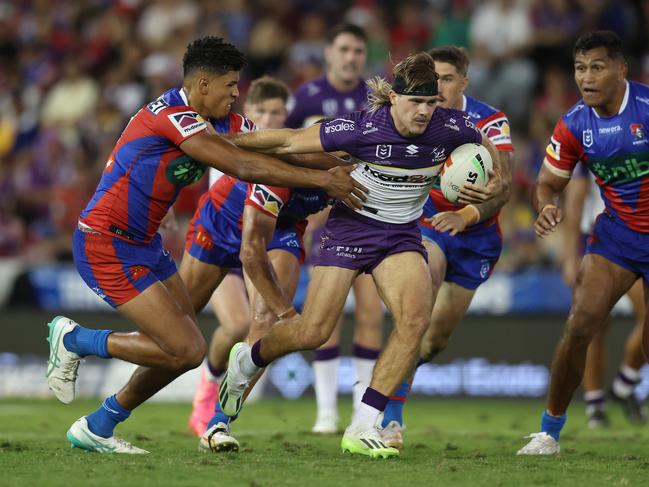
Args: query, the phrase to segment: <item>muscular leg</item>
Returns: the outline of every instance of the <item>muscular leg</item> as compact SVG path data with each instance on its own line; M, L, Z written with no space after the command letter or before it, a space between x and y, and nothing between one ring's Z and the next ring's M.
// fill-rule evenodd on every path
M250 330L250 324L251 314L248 296L243 278L228 273L211 297L210 302L219 323L218 327L212 335L208 356L209 362L214 369L225 369L229 351L235 343L244 339Z
M371 379L373 368L380 351L382 342L383 310L382 302L371 276L367 275L359 275L354 282L353 287L355 298L355 326L353 344L353 361L355 373L355 379L353 387L353 405L355 410L360 403L363 394Z
M280 322L273 326L267 335L259 341L259 354L262 361L266 364L294 351L314 349L324 343L330 336L336 324L345 302L347 294L358 271L354 270L330 266L315 266L311 279L302 316Z
M573 395L583 376L587 349L594 335L603 328L605 321L613 306L630 287L636 279L635 274L596 254L587 254L582 262L573 296L573 302L563 335L554 354L551 372L551 380L547 402L547 412L553 416L561 416L565 413ZM600 278L607 275L607 279Z
M179 274L187 289L193 309L197 313L203 309L208 302L214 291L219 285L229 271L228 269L205 263L195 258L187 252L185 252L179 270Z
M138 367L128 382L117 395L117 399L124 408L131 410L139 405L184 372L198 366L204 357L206 348L205 342L196 324L194 311L183 283L177 273L162 283L156 283L135 298L117 309L138 325L141 331L130 334L110 334L108 341L108 351L114 357L145 366Z
M609 426L605 410L606 402L606 396L604 390L604 381L606 373L607 356L606 343L606 336L610 323L610 319L607 319L602 329L596 333L588 347L582 385L584 392L584 399L586 403L586 413L588 417L588 425L591 429Z
M417 252L405 252L389 256L377 266L373 274L379 293L386 304L394 320L394 330L390 335L386 345L375 366L370 387L388 397L412 371L419 355L422 337L428 327L432 310L432 285L430 273L423 258Z

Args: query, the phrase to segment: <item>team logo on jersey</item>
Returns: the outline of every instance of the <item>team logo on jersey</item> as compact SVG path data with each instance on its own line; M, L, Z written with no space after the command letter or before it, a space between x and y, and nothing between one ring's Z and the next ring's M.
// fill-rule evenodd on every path
M446 159L445 147L434 147L432 151L431 152L432 158L432 162L437 163L444 162Z
M186 186L198 181L203 175L206 169L203 165L186 155L182 155L170 161L166 169L166 176L169 182L178 186Z
M550 142L547 147L546 150L547 155L551 158L555 160L560 160L560 155L561 145L559 141L558 141L553 137L551 137Z
M587 129L582 131L582 142L584 147L588 148L592 146L594 141L593 133L591 129Z
M262 185L254 185L252 191L250 199L269 213L274 216L277 217L283 205L283 201L276 195L266 187Z
M481 128L489 140L497 147L500 145L511 144L511 133L509 124L506 118L499 118L489 123Z
M322 109L325 116L336 116L334 115L338 113L338 104L337 100L333 99L325 99L322 103Z
M197 113L192 111L187 111L185 112L181 112L168 115L168 117L176 129L185 137L190 136L206 128L206 121Z
M640 140L644 139L644 134L643 125L639 123L634 123L630 124L630 129L632 134L636 139Z
M488 262L484 262L481 267L480 272L480 276L483 278L487 277L489 273L490 269L490 263Z
M392 145L386 144L376 145L376 156L380 159L386 159L390 157L391 155Z

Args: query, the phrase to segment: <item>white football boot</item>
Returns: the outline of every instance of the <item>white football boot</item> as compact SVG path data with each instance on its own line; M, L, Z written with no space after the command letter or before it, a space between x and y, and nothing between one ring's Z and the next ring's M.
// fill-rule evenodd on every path
M48 324L49 330L49 335L47 339L50 348L47 372L46 375L49 388L53 391L58 400L66 404L72 402L75 396L75 386L79 364L81 357L75 353L68 351L65 347L63 340L64 336L79 325L71 319L61 316L57 316Z
M403 428L401 424L397 421L394 420L389 422L387 426L379 430L380 435L382 440L387 446L402 450L404 446L403 435Z
M199 443L199 451L206 452L217 452L232 451L237 452L239 449L239 443L230 433L229 425L223 422L219 422L206 430L201 437Z
M245 343L239 342L234 345L229 353L228 368L219 389L219 399L222 410L225 414L231 417L236 416L241 411L243 404L243 397L246 390L251 379L256 375L257 371L250 376L246 375L241 368L241 361L245 355L250 353L251 347Z
M532 433L524 438L530 438L529 442L517 452L517 455L551 455L558 454L560 450L559 442L555 440L552 436L544 432L540 432L536 433Z
M148 451L138 448L123 439L114 437L104 438L95 434L89 429L86 417L82 417L71 426L66 435L73 448L79 448L84 450L102 453L142 454L148 454Z

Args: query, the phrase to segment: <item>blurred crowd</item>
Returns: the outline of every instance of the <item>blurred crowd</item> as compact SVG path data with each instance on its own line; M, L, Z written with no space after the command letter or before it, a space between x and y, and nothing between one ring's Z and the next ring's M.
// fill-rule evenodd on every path
M412 52L450 43L468 48L471 58L469 93L504 110L511 118L516 162L514 193L501 218L506 247L498 268L515 271L534 266L558 266L560 258L561 234L544 242L534 238L529 193L556 119L580 98L572 80L572 45L581 32L601 28L615 30L624 40L631 78L649 83L649 0L365 0L328 2L259 0L0 0L0 258L15 257L30 265L70 259L70 239L79 213L92 195L107 156L130 117L139 107L169 88L180 85L182 79L181 58L188 43L200 35L222 36L245 52L251 64L243 71L240 87L244 98L249 81L264 74L274 75L294 87L323 73L325 36L331 26L343 20L363 26L369 35L367 77L389 73L392 65ZM205 181L185 190L175 209L180 220L189 218L198 195L207 188ZM180 256L183 235L167 235L167 245Z

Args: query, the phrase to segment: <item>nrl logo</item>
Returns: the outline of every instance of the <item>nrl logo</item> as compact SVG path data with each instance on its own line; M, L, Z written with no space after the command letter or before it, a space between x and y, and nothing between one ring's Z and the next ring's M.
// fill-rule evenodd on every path
M594 141L593 137L593 133L591 129L587 129L582 131L582 140L584 147L588 148L592 146Z
M386 159L390 157L391 155L392 145L381 144L376 146L376 156L380 159Z

